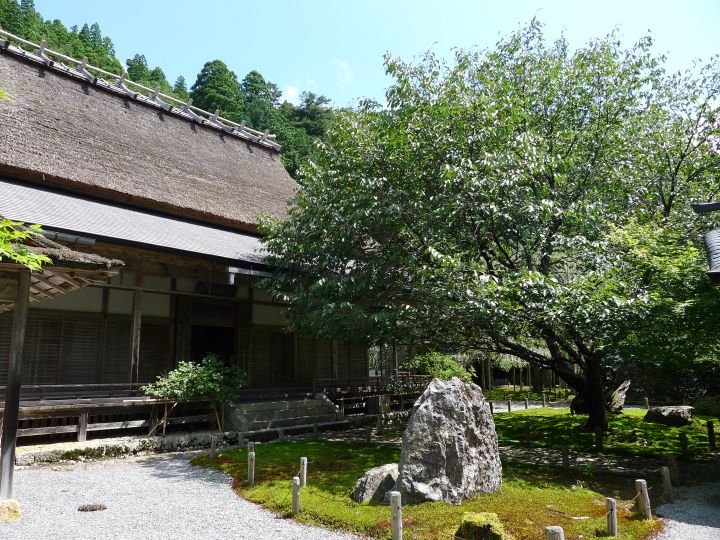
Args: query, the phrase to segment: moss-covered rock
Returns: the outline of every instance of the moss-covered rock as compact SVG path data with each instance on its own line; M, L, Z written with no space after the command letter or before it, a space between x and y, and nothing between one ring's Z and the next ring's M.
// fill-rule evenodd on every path
M16 500L9 499L0 501L0 522L14 521L20 519L21 515L19 506Z
M482 512L480 513L465 513L461 523L455 534L455 537L464 540L512 540L512 537L505 532L503 527L496 513Z

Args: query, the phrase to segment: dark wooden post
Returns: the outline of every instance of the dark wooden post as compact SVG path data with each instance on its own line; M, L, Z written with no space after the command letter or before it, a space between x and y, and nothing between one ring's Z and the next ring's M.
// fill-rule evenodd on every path
M18 279L17 300L15 306L12 326L11 341L3 420L0 459L0 500L11 499L19 412L23 352L30 287L30 271L22 270L19 274Z
M133 291L131 338L131 357L130 384L139 382L138 378L139 374L140 347L141 329L141 311L142 292L137 289Z

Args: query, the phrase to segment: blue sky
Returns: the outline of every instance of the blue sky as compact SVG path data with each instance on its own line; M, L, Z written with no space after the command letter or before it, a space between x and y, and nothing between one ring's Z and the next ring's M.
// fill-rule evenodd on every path
M179 74L185 76L190 86L206 61L218 58L226 62L240 78L254 68L279 86L291 102L304 89L329 96L337 106L353 104L358 97L369 97L383 101L384 90L391 82L384 73L382 57L386 51L408 60L430 49L447 56L454 47L491 47L500 38L536 16L546 25L546 35L557 38L564 31L573 46L580 46L589 39L605 35L617 25L624 43L629 45L650 31L658 54L668 54L668 66L675 70L689 65L694 58L709 59L712 54L720 53L720 0L590 0L495 0L394 1L388 0L275 0L271 2L239 0L172 1L162 0L35 0L36 8L47 18L59 18L67 25L98 22L104 33L113 39L119 58L123 61L138 52L145 54L151 67L162 66L171 84Z

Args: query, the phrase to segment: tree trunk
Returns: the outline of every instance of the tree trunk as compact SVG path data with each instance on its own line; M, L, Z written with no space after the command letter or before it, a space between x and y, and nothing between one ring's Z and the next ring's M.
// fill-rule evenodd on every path
M606 401L605 394L600 366L600 359L596 357L587 359L586 379L585 391L581 394L586 399L589 406L589 417L584 427L589 430L593 431L600 427L605 432L608 428L606 408Z
M541 369L539 366L531 364L531 371L532 391L538 393L542 391L542 376L543 374Z

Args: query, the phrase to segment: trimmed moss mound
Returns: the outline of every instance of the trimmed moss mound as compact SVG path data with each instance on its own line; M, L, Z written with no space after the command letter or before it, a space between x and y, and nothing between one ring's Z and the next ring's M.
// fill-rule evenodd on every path
M21 518L20 508L17 501L12 499L0 501L0 522L4 522L17 520Z
M488 512L482 512L478 513L466 513L464 514L460 525L455 534L455 538L466 540L512 540L512 537L506 534L497 514Z

